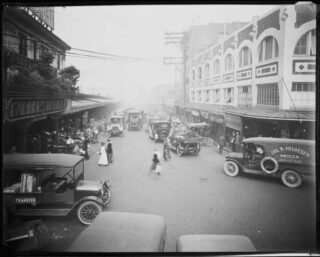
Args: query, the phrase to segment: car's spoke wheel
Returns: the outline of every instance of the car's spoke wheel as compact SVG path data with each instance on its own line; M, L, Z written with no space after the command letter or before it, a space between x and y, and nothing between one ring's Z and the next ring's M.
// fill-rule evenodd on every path
M182 152L180 146L177 146L176 152L177 150L177 155L180 157L182 157Z
M299 187L302 183L302 178L300 174L293 170L286 170L282 173L281 177L281 181L282 179L283 184L291 188L295 188Z
M235 162L231 161L226 161L224 165L224 170L226 174L232 177L237 176L239 172L239 168L237 164Z
M77 213L78 218L80 222L86 225L90 225L94 220L101 212L102 210L101 206L97 203L93 201L85 201L87 202L83 202L79 207Z

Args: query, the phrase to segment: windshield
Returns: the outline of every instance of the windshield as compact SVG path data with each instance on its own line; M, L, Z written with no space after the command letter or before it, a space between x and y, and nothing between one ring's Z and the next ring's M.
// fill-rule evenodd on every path
M111 124L118 124L122 121L121 120L120 118L111 118L110 121L111 119Z

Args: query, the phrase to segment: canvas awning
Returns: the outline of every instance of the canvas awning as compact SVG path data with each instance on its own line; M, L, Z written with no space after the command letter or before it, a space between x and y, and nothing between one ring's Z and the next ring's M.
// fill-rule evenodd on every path
M283 110L255 108L243 108L241 109L237 108L239 109L230 110L226 110L225 113L230 114L236 115L244 117L254 118L261 119L281 120L296 121L315 121L315 112L313 111L301 111Z

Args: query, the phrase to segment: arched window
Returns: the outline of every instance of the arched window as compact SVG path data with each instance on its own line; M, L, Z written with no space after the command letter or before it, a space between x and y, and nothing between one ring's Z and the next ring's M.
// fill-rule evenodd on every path
M195 70L192 70L192 81L195 81L196 77Z
M220 61L217 59L216 59L213 64L213 74L216 75L220 74Z
M278 44L275 38L271 36L267 36L260 44L259 49L259 62L260 62L272 59L277 58L279 54L279 51Z
M198 69L198 79L201 80L202 78L202 70L200 66Z
M210 66L208 62L205 66L204 74L205 78L208 78L210 75Z
M252 57L251 52L249 48L249 47L246 46L242 48L239 54L238 58L239 62L239 66L240 68L245 66L253 64L252 63Z
M225 72L230 72L234 70L234 62L233 58L231 54L228 54L225 58Z
M302 36L299 40L295 47L294 52L295 55L311 56L315 56L316 54L316 33L315 29L310 31L309 31Z

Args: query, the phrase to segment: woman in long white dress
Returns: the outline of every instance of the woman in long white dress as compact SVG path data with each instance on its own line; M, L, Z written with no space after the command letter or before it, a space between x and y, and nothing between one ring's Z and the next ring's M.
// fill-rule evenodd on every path
M107 153L106 149L107 150L104 142L101 142L101 147L99 152L100 156L98 163L99 167L101 164L102 166L106 166L110 163L108 163Z

